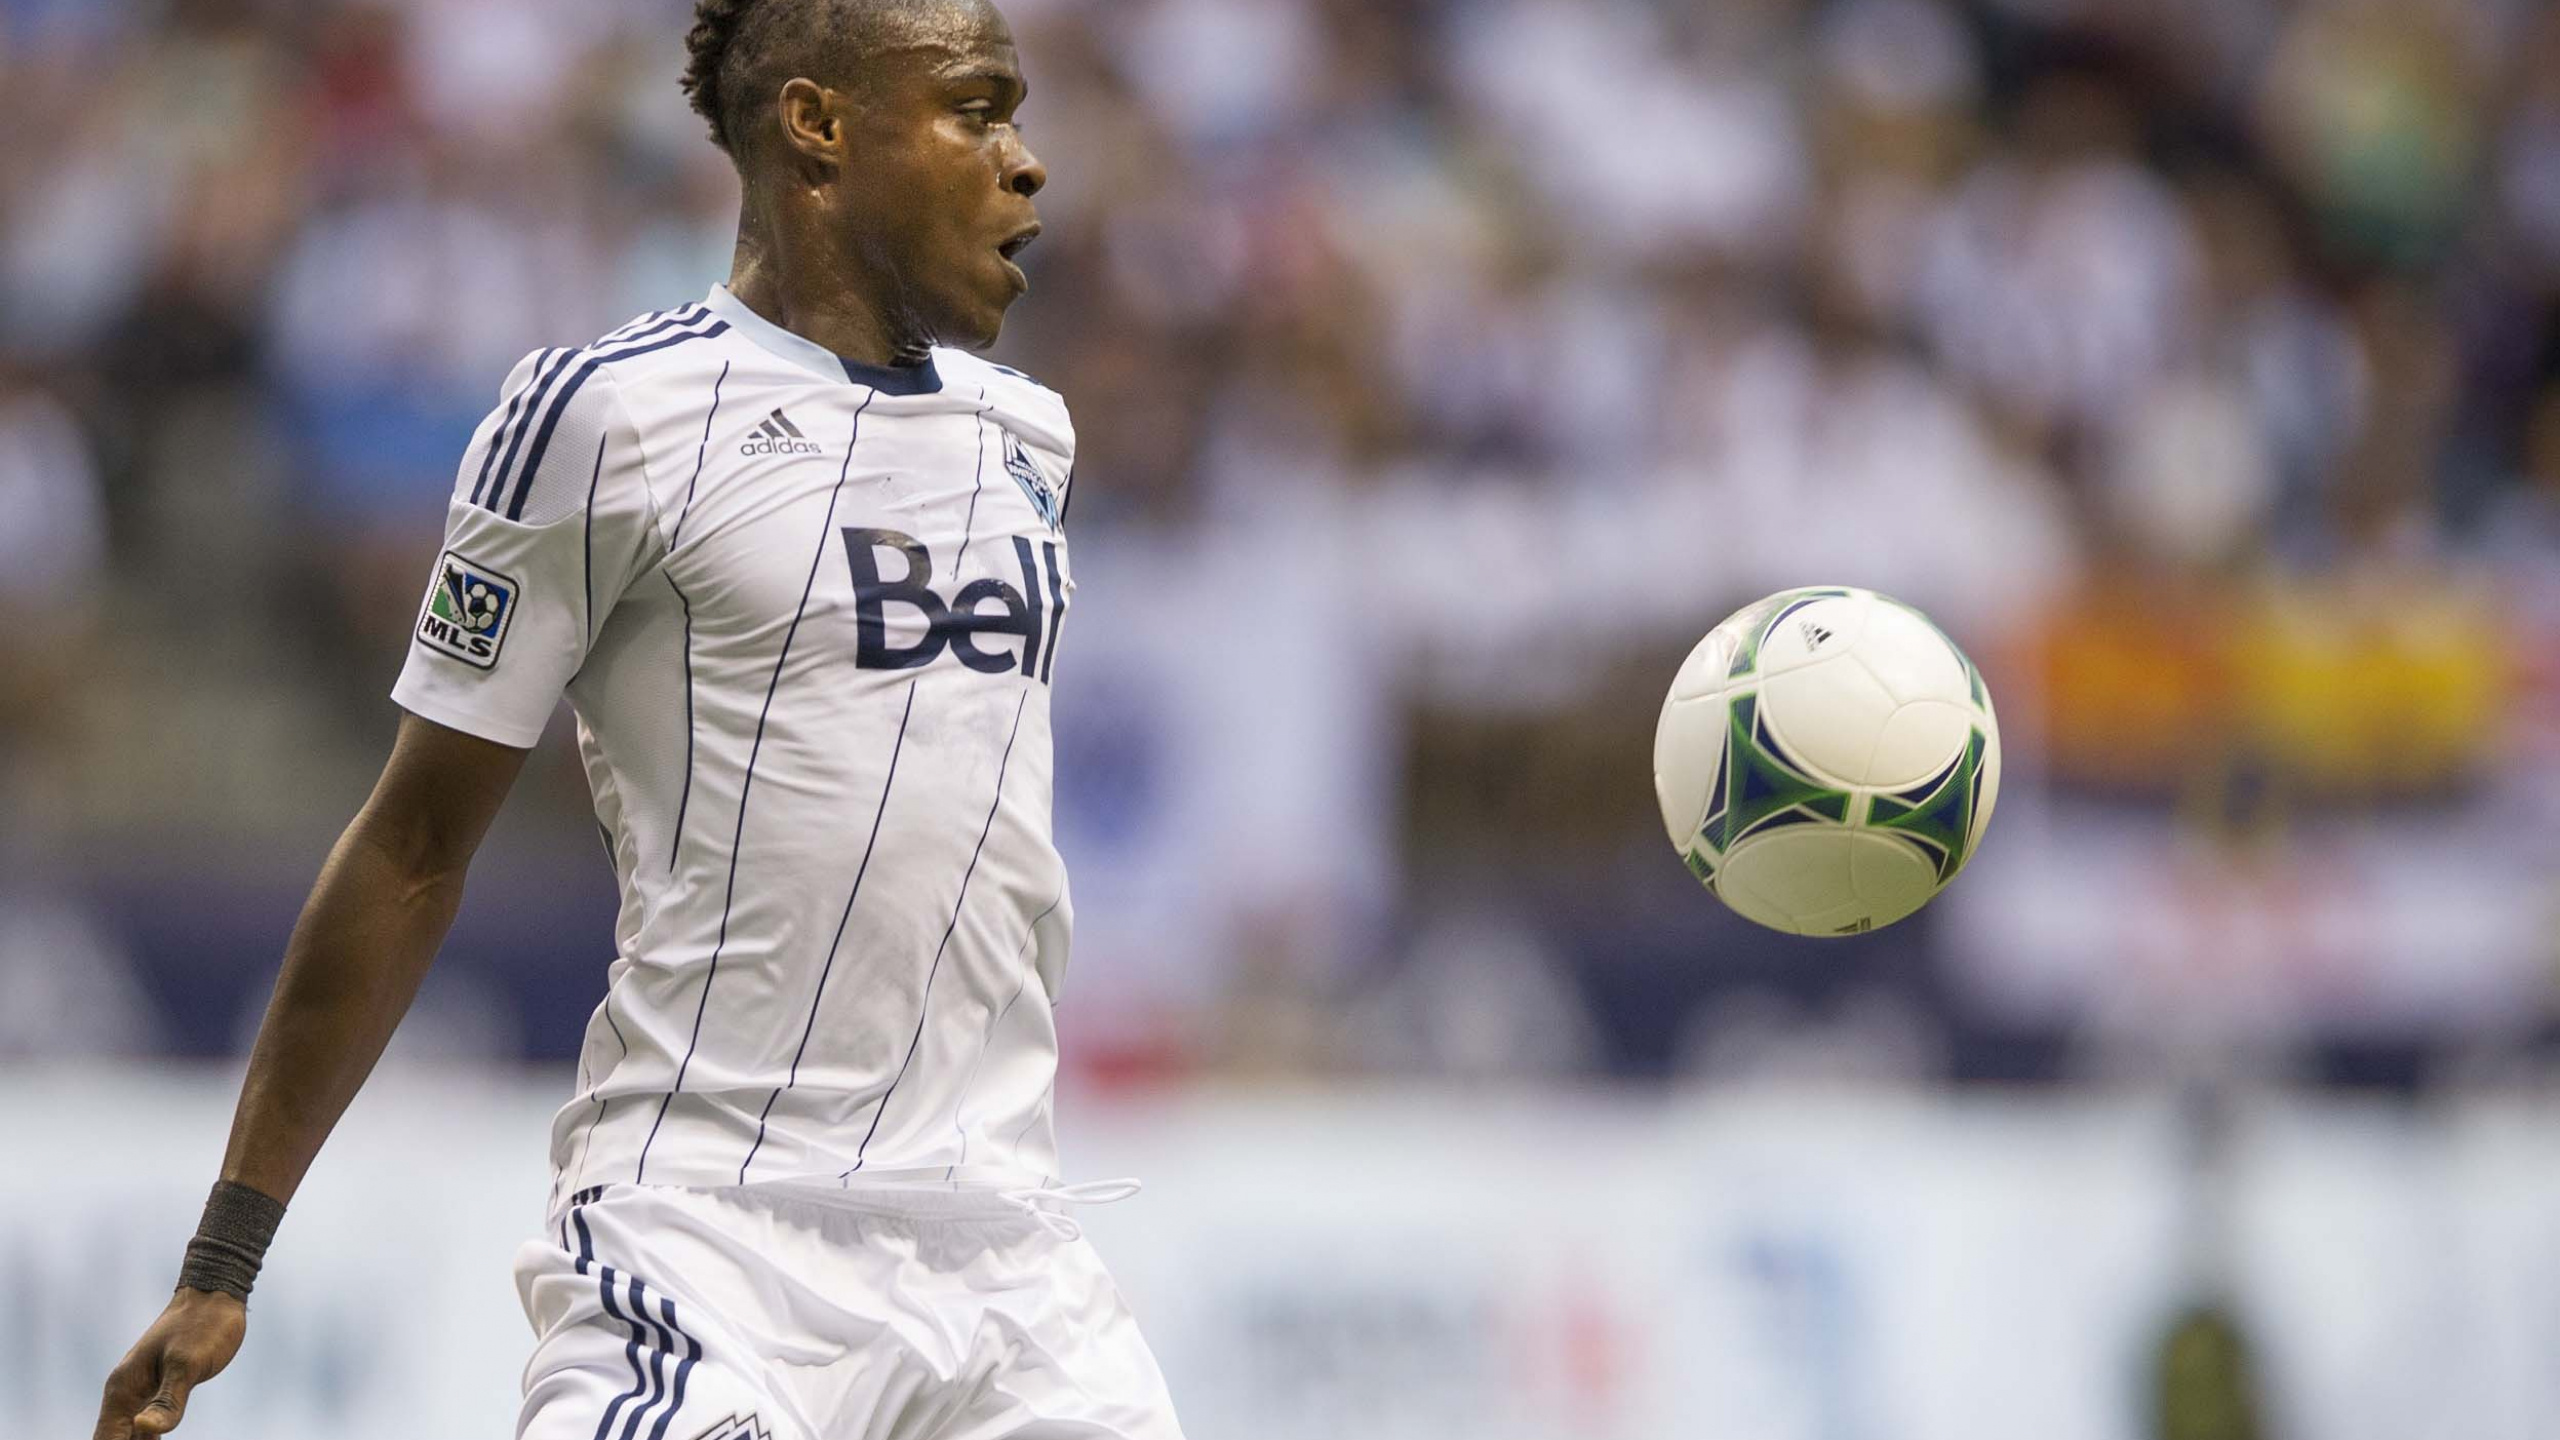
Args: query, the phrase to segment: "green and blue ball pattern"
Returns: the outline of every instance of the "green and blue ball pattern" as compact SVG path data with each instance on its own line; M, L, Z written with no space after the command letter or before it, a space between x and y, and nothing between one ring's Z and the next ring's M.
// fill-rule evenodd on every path
M1835 586L1787 591L1746 608L1708 634L1684 666L1664 707L1656 742L1656 792L1671 838L1691 871L1734 910L1757 922L1801 935L1857 934L1914 912L1954 879L1977 848L1996 799L1999 767L1997 720L1979 670L1921 611L1873 592Z

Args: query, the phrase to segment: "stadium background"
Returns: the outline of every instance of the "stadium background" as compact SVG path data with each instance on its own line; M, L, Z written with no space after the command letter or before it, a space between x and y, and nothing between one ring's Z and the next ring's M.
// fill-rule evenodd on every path
M1081 921L1064 1012L1074 1179L1138 1169L1150 1193L1090 1223L1142 1307L1201 1440L1328 1436L2468 1440L2560 1436L2560 967L2560 13L2518 0L1015 0L1050 228L1001 356L1065 390L1080 418L1079 597L1058 682L1060 815ZM300 895L384 751L395 674L461 443L517 356L694 296L727 267L734 183L673 87L687 6L666 0L0 0L0 1048L0 1414L25 1433L78 1433L105 1367L156 1304L217 1154L235 1072ZM541 1126L600 985L611 901L577 769L555 733L477 867L462 923L382 1078L298 1205L240 1372L200 1397L191 1435L504 1434L523 1342L503 1266L538 1221ZM1808 581L1874 585L1932 610L1975 652L2001 701L2011 770L1985 853L1941 906L1855 944L1792 944L1725 917L1669 854L1646 765L1659 691L1696 635L1743 600Z

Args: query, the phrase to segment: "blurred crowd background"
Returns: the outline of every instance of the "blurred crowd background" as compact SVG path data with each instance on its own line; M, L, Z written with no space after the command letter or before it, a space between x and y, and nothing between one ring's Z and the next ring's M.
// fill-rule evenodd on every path
M1057 684L1059 820L1080 918L1061 1027L1093 1154L1144 1159L1166 1197L1117 1244L1203 1434L2181 1437L2350 1436L2548 1436L2560 1152L2541 1113L2560 1070L2560 9L2531 0L1009 0L1033 91L1024 118L1053 175L1028 298L996 353L1066 393L1081 426L1075 604ZM24 1154L80 1154L95 1126L210 1147L229 1091L188 1066L242 1049L301 895L386 751L396 675L464 441L517 357L698 296L728 269L736 182L679 96L683 0L0 0L0 1067ZM2009 745L2001 813L1965 879L1915 920L1851 943L1795 942L1743 926L1697 889L1660 833L1647 766L1659 697L1697 636L1746 601L1801 583L1877 587L1937 615L1987 673ZM489 844L456 935L395 1051L431 1089L570 1058L607 966L612 899L575 760L555 732ZM0 1172L5 1387L65 1434L166 1269L133 1227L181 1234L198 1181L73 1163ZM290 1304L238 1392L244 1434L350 1433L442 1401L351 1341L374 1256L350 1248ZM547 1069L436 1163L356 1137L361 1163L467 1206L532 1164ZM2254 1403L2250 1307L2270 1316L2277 1410ZM516 1213L443 1242L495 1265ZM1294 1110L1306 1076L1371 1100Z
M1016 0L1050 229L1001 355L1066 392L1082 428L1078 611L1059 691L1061 820L1081 899L1071 1063L1111 1077L1223 1070L2068 1080L2199 1066L2385 1088L2530 1082L2552 1052L2560 738L2560 15L2527 0ZM385 749L394 676L459 449L514 358L697 295L727 269L735 182L674 88L688 6L659 0L0 0L0 541L0 1055L223 1055L253 1023L291 909ZM1693 638L1739 603L1795 583L1868 584L1931 609L1977 653L2004 712L2012 775L1987 851L1944 906L1854 946L1796 944L1748 930L1696 891L1659 836L1645 774L1657 696ZM554 736L406 1044L457 1056L566 1058L601 982L610 879L591 856L581 777Z

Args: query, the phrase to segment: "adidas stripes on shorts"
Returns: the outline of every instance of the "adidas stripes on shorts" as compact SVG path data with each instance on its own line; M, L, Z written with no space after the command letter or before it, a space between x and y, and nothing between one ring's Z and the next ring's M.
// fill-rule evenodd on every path
M1182 1440L1163 1378L1115 1284L1075 1228L990 1191L851 1191L765 1185L715 1190L619 1186L579 1194L547 1238L522 1247L514 1268L519 1293L538 1340L526 1373L518 1440Z

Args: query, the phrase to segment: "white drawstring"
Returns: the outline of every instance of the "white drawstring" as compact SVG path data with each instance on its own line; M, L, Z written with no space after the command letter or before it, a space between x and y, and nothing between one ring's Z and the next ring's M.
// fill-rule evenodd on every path
M1065 1185L1017 1189L1000 1192L1002 1198L1019 1206L1039 1224L1059 1239L1073 1241L1081 1238L1081 1228L1072 1218L1049 1207L1053 1205L1087 1206L1116 1203L1134 1197L1142 1188L1141 1182L1129 1178Z

